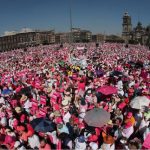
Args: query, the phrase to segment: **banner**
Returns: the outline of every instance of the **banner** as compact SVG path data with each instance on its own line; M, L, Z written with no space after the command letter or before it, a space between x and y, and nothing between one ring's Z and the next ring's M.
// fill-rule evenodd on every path
M78 45L77 50L84 50L85 49L84 45L83 47L79 47Z
M79 66L83 68L87 67L87 62L86 58L82 59L74 58L76 57L72 57L70 58L70 62L72 65L76 65Z

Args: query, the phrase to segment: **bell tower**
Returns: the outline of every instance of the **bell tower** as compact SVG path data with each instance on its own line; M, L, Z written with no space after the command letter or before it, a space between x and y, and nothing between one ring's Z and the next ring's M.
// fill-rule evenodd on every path
M131 18L132 17L128 15L128 12L125 12L123 16L123 21L122 26L123 30L122 31L122 35L123 39L127 42L130 38L130 34L132 30Z

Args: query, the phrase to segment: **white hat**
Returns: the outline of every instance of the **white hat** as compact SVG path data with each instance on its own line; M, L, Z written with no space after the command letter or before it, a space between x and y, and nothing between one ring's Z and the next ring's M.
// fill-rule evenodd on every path
M93 142L92 142L89 144L92 149L93 150L97 150L98 148L98 147L97 143Z
M5 101L3 97L1 97L0 100L0 104L5 104Z
M71 97L69 96L65 96L64 99L65 100L69 102L70 100L71 102Z
M65 106L69 104L69 101L66 99L65 99L62 101L62 105Z
M7 125L7 121L6 117L2 117L4 118L1 118L1 124L3 125Z
M92 93L91 90L88 90L87 93L90 94Z

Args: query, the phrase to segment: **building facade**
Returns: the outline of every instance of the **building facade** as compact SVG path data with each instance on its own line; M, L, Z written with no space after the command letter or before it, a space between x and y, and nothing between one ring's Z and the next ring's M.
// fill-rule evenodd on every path
M110 35L106 36L106 41L105 39L106 42L117 43L124 43L125 41L122 37L115 35Z
M81 42L91 42L92 40L92 32L87 30L82 30L80 34Z
M13 49L22 48L29 46L34 46L45 43L50 44L56 43L55 42L55 34L54 30L50 30L52 31L35 31L31 32L17 33L13 35L11 35L0 37L0 51L4 51Z
M131 38L129 39L136 42L137 43L146 44L146 43L148 39L148 33L145 27L143 27L141 22L138 22L137 25L132 31L130 35Z
M59 44L64 43L69 43L70 41L70 33L56 33L55 36L55 43Z
M80 42L91 42L92 40L92 32L88 30L83 30L79 28L72 28L72 38L73 42L77 43Z
M126 41L128 41L130 38L130 34L132 30L131 16L129 16L128 12L125 12L123 16L123 20L122 27L123 28L122 33L122 38Z
M105 41L105 35L101 34L94 34L96 35L92 35L92 42L96 42L97 43Z
M82 30L79 28L72 28L72 32L60 33L56 33L55 35L55 39L56 43L67 43L74 42L72 43L87 42L91 42L92 40L92 32L88 30Z
M135 26L132 30L132 25L131 16L129 16L129 15L126 11L123 16L122 31L122 37L126 43L136 44L140 44L147 45L145 44L149 43L150 32L149 29L150 31L149 27L150 29L149 25L148 27L143 27L141 22L138 22L136 26L136 28Z

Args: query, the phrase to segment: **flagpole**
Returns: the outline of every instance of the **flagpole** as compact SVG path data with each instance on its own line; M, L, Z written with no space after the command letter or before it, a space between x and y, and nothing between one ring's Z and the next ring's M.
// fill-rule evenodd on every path
M73 41L72 28L72 0L70 0L70 41L71 45Z

